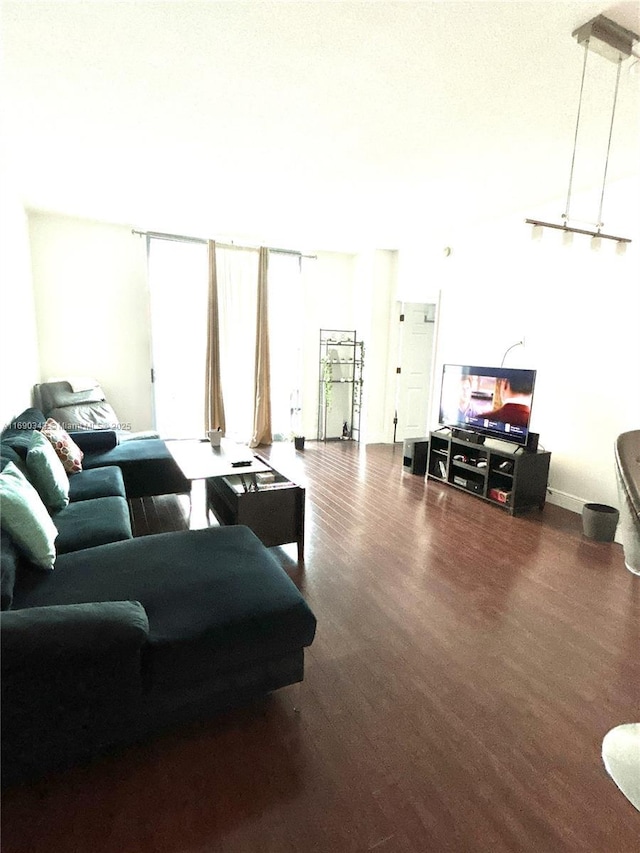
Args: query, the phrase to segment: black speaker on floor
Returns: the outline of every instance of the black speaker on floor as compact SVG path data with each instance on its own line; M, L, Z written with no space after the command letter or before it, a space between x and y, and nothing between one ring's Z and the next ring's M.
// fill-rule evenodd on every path
M405 439L403 442L403 470L409 473L422 476L426 475L428 450L429 441L428 437Z

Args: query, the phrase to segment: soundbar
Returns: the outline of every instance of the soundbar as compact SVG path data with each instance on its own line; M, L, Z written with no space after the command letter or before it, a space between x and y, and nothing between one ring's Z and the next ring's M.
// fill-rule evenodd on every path
M459 440L463 440L471 444L482 445L485 443L485 436L471 430L466 430L454 427L452 430L452 437Z
M462 440L470 444L481 445L485 444L485 436L472 430L467 430L455 427L451 427L451 434L454 439ZM539 437L539 433L529 432L527 436L527 440L525 445L521 445L528 452L534 453L538 451Z

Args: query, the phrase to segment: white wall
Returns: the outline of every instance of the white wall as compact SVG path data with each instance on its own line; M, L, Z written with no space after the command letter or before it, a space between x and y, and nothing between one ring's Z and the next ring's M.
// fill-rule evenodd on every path
M524 337L527 345L510 351L505 366L535 368L538 372L532 411L532 429L540 434L540 443L552 452L550 478L551 500L578 512L585 500L618 505L613 459L613 442L620 432L640 426L640 384L637 376L640 363L640 289L639 284L640 244L633 216L614 233L635 238L623 256L616 253L616 243L604 241L599 252L592 251L589 238L576 235L571 246L564 245L561 232L547 230L540 241L531 240L531 228L525 225L522 217L489 227L455 243L451 257L438 264L442 287L437 355L438 372L444 362L499 365L507 348ZM432 408L432 424L437 423L436 399Z
M445 263L448 259L445 253L445 247L435 238L431 237L427 244L422 246L411 245L403 246L397 253L397 286L396 297L399 302L406 302L432 304L437 304L439 297L439 291L442 281L442 271L446 269Z
M395 357L394 340L388 329L394 313L397 270L397 252L376 250L362 253L357 258L355 286L355 297L358 333L365 345L363 396L362 431L361 440L366 443L392 442L393 438L393 420L395 393Z
M98 379L122 423L130 423L133 431L152 428L152 401L149 313L145 239L132 235L130 227L106 225L57 215L36 212L28 214L40 354L40 372L43 379L70 376L91 376Z
M31 276L31 270L26 215L12 184L5 157L3 157L1 202L0 207L0 228L2 244L0 255L0 302L3 320L0 340L0 428L31 404L33 385L40 380L38 344Z

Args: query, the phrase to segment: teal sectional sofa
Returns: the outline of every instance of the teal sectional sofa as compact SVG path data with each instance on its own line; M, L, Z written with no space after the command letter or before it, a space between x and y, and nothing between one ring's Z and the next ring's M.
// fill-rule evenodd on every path
M142 472L148 471L150 487L166 488L168 471L153 439L128 443L141 446L133 458L104 450L92 458L86 449L82 472L68 474L68 505L46 512L56 530L53 568L34 561L19 529L15 536L1 523L2 612L0 619L2 694L2 784L6 785L37 778L186 722L206 718L218 711L304 679L304 650L314 639L317 620L294 584L271 554L247 527L234 526L133 537L129 520L127 482L133 483L136 496L145 491ZM31 409L15 420L0 436L0 483L22 476L36 492L40 483L27 464L27 455L45 416ZM83 468L100 458L106 464ZM144 459L144 445L149 446L150 455Z

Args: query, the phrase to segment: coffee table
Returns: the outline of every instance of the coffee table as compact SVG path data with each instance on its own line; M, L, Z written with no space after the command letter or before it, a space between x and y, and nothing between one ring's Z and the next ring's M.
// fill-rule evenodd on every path
M178 439L166 441L167 446L183 474L193 485L196 480L206 481L207 511L211 510L221 524L243 524L251 528L268 548L296 541L298 548L298 562L304 560L304 524L305 488L281 473L246 446L239 445L227 439L222 439L220 447L212 447L208 441ZM233 463L249 460L249 465L238 466ZM190 492L190 514L193 504Z
M219 447L212 447L208 440L188 439L167 440L166 444L184 476L192 482L213 477L222 477L234 474L253 475L259 472L266 472L270 470L269 466L254 455L251 449L244 445L240 445L228 439L223 438ZM235 463L248 459L251 464L237 468Z

